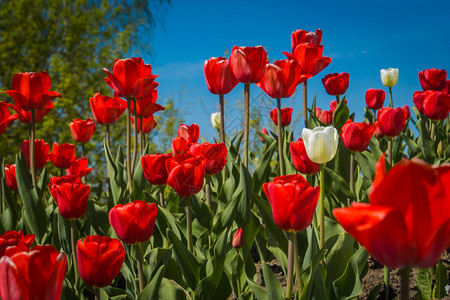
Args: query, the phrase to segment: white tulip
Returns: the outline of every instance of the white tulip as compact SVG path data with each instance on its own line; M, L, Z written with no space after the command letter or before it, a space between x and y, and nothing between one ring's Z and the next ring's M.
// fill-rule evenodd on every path
M302 129L302 137L304 141L305 147L307 154L311 161L319 164L323 164L333 159L336 154L337 149L339 140L339 136L337 130L332 126L324 127L320 126L313 129L313 130L306 128Z
M218 130L220 129L220 112L216 112L211 114L211 123L214 128Z
M396 85L398 83L399 69L397 68L390 68L388 69L381 69L380 71L381 77L382 84L388 87L392 87Z

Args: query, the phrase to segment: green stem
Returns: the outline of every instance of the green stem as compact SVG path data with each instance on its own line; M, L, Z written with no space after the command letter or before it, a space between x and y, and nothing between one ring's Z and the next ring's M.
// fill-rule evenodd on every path
M388 300L389 300L389 289L390 273L389 268L386 266L384 266L384 279L385 295L385 299Z
M325 190L324 169L324 164L320 164L320 187L319 208L319 212L320 232L320 249L324 249L325 238L324 217L324 202Z
M143 135L143 117L140 116L139 119L139 124L140 122L139 129L139 154L142 158L144 146Z
M136 256L138 273L139 281L139 291L141 294L145 286L145 282L143 268L143 260L140 244L135 244Z
M307 106L307 79L303 84L303 112L305 120L305 128L308 128L308 118L307 111L308 113Z
M243 162L245 167L248 168L248 163L249 149L248 151L249 143L249 122L250 124L249 118L250 112L249 114L250 98L250 85L251 84L247 83L244 86L244 153Z
M110 131L109 124L106 124L105 126L106 142L108 146L109 148L110 146Z
M224 95L219 95L220 105L220 136L221 142L225 143L225 127L224 118L225 120L224 113Z
M436 125L434 121L431 121L430 137L430 138L433 142L435 139L435 137Z
M211 191L210 182L211 184L210 176L206 175L205 178L205 186L206 202L207 206L211 209Z
M94 291L95 297L94 299L96 300L100 300L100 288L98 287L94 287Z
M192 226L192 215L190 205L190 197L186 197L186 216L187 236L187 243L188 249L192 254L193 250L193 245Z
M390 107L393 108L393 98L392 91L392 87L389 87L390 99Z
M405 300L409 299L409 289L410 281L409 277L410 273L410 268L406 267L407 268L402 268L400 271L400 283L401 281L400 290L400 300Z
M130 152L131 142L131 99L127 98L127 145L126 152L127 170L128 188L130 197L129 199L131 203L132 183L131 162L131 150Z
M277 124L278 136L278 148L279 156L278 154L279 160L279 164L280 176L286 175L285 174L285 169L283 153L283 148L281 120L281 100L279 97L277 100L277 116L278 120Z
M338 95L336 95L336 100L338 105L340 102L340 96Z
M81 149L82 151L81 156L84 157L85 157L85 143L81 143Z
M0 216L3 212L3 174L4 170L3 163L3 156L0 155L0 189Z
M356 199L355 191L354 174L354 169L355 153L353 152L351 152L350 161L350 189L352 194L354 195L355 199Z
M301 275L301 271L300 267L298 250L297 237L295 232L294 234L294 242L293 240L294 248L294 262L297 285L298 300L300 298L303 288L303 283Z
M294 259L294 248L295 232L291 231L290 231L288 235L289 235L288 246L288 263L287 280L287 284L285 298L287 299L291 299L292 295L293 285L293 279Z
M159 192L160 203L161 207L165 208L165 204L164 193L165 185L164 185L160 187Z
M131 162L131 174L133 177L135 167L137 152L137 147L138 137L137 132L138 120L138 116L136 115L137 111L136 102L137 102L134 98L133 100L134 120L133 137L134 135L133 144L133 152Z
M390 165L391 168L393 165L393 161L392 144L393 140L392 138L388 138L388 161Z
M75 220L70 220L71 224L71 242L72 252L73 266L75 277L75 282L79 281L78 280L78 267L77 262L76 243L76 232L77 228L76 227Z
M35 160L35 110L31 110L30 138L29 142L30 148L30 170L32 178L32 181L33 187L37 188L36 187L36 181Z

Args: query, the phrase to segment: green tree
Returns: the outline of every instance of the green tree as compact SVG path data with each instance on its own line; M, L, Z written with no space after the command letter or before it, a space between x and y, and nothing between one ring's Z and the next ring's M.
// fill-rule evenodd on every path
M100 69L104 67L111 69L115 59L130 56L130 53L151 54L149 43L158 16L171 0L61 0L6 0L0 2L0 86L2 90L10 89L14 73L47 70L52 81L52 90L60 92L64 97L55 99L54 109L36 125L37 132L36 137L41 138L48 142L73 142L69 128L70 121L76 118L86 119L92 116L88 100L96 91L112 96L112 91L104 82L105 73ZM13 161L13 154L18 152L21 141L28 138L28 126L16 121L1 138L0 151L9 163ZM113 126L113 140L117 141L123 139L123 133L119 126ZM101 143L87 145L87 151L94 151L99 156L101 149ZM104 135L99 125L93 140L100 141ZM0 99L11 103L12 99L3 93Z

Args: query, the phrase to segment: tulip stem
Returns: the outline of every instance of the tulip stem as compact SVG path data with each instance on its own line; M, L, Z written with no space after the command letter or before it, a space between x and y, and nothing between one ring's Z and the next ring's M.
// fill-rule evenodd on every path
M324 249L325 238L324 217L324 202L325 190L324 169L324 164L320 164L320 192L319 205L320 233L320 249Z
M93 299L97 300L100 300L100 288L98 287L94 287L94 292L95 296L94 294L95 298Z
M224 112L224 95L219 95L220 105L220 136L221 142L225 143L225 135Z
M143 138L143 118L141 115L139 118L139 124L140 122L139 129L139 153L141 157L143 154L144 143Z
M131 141L131 99L127 98L127 146L126 153L127 167L128 187L129 192L130 196L130 200L131 200L132 186L131 163L130 153Z
M81 149L82 151L81 156L84 157L85 157L85 143L81 143Z
M298 296L299 300L303 289L303 283L301 275L301 271L299 261L298 246L297 241L297 237L295 232L294 235L294 242L293 240L294 248L294 262L295 270L297 285L297 291L299 298Z
M308 124L307 107L307 80L303 82L303 112L305 120L305 128L308 128Z
M350 161L350 189L353 196L354 196L356 200L357 198L355 194L355 190L354 173L354 169L355 153L353 152L351 152Z
M249 116L250 96L250 83L245 83L244 86L244 153L243 162L245 167L248 168L248 157L249 153L248 149L249 145Z
M436 125L434 121L431 121L430 137L430 138L433 142L435 139L435 137Z
M109 148L110 146L110 131L109 124L106 124L105 126L106 142L108 146Z
M137 143L138 139L137 130L137 126L138 118L136 114L137 114L136 100L135 99L131 100L133 101L134 119L134 126L133 133L134 137L133 142L133 153L131 163L131 174L133 177L135 167L137 151Z
M206 203L207 205L210 209L211 211L211 186L210 188L211 181L209 176L207 174L205 177L205 185Z
M405 300L409 299L409 290L410 278L409 280L410 274L410 268L407 267L405 268L400 269L400 294L400 300Z
M143 268L143 261L142 252L140 246L142 245L138 244L135 244L136 256L138 273L139 281L139 290L141 294L145 286L145 282Z
M76 227L75 220L70 220L71 226L71 243L72 251L73 267L74 271L75 281L76 283L78 280L78 267L77 262L76 243L76 232L77 228Z
M35 110L31 110L31 115L30 134L30 138L29 142L30 146L30 169L32 180L33 187L36 188L36 181L35 160Z
M165 204L164 193L165 185L162 185L159 190L159 194L160 202L161 207L165 208Z
M280 176L286 175L285 174L285 169L283 153L283 143L282 136L281 117L281 98L277 98L277 127L278 133L277 131L278 137L278 148L279 166Z
M393 108L393 98L392 91L392 87L389 87L390 99L390 107Z
M388 138L388 161L390 165L391 168L393 165L393 161L392 144L393 140L392 138Z
M386 266L384 266L384 277L385 295L385 299L388 300L389 300L389 289L390 273L389 268Z
M293 283L293 278L294 258L294 248L295 236L295 232L291 231L289 231L288 236L289 234L288 247L288 263L287 280L287 284L285 298L287 299L291 299L292 295Z
M186 197L186 216L187 236L187 243L188 249L192 254L193 250L193 246L192 227L192 217L190 205L190 197Z
M340 96L338 95L336 95L336 100L338 105L340 102Z

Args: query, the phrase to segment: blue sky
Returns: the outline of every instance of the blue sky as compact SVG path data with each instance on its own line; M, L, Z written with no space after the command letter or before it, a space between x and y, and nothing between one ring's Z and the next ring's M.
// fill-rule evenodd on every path
M226 1L189 1L173 0L171 5L160 18L162 22L158 25L150 40L154 54L143 59L154 67L154 73L158 74L160 99L170 96L180 101L180 106L185 112L184 117L187 124L198 123L203 137L210 141L214 132L210 124L210 114L218 110L218 96L210 94L206 87L203 72L203 62L210 57L222 56L234 46L265 46L271 61L286 58L281 52L291 50L290 39L292 31L298 29L313 31L320 27L323 32L324 55L333 59L330 65L320 73L308 81L308 96L310 104L313 97L317 93L317 106L328 110L329 103L335 97L327 95L320 80L327 74L344 71L350 73L350 83L347 93L348 104L351 111L356 113L356 119L361 121L364 111L364 92L370 88L384 88L381 83L379 69L393 67L399 68L399 84L393 88L394 106L412 105L412 94L420 88L417 72L433 67L450 70L450 19L448 15L450 3L446 1L340 1ZM228 124L241 116L242 112L235 108L236 99L242 98L243 84L238 84L232 92L226 96L226 115ZM301 112L301 86L293 97L283 100L282 105L294 107L294 114ZM262 107L256 107L263 115L264 125L269 126L269 110L275 107L277 101L268 99ZM298 139L303 123L303 118L294 125L294 136ZM259 95L262 90L252 85L251 96Z

